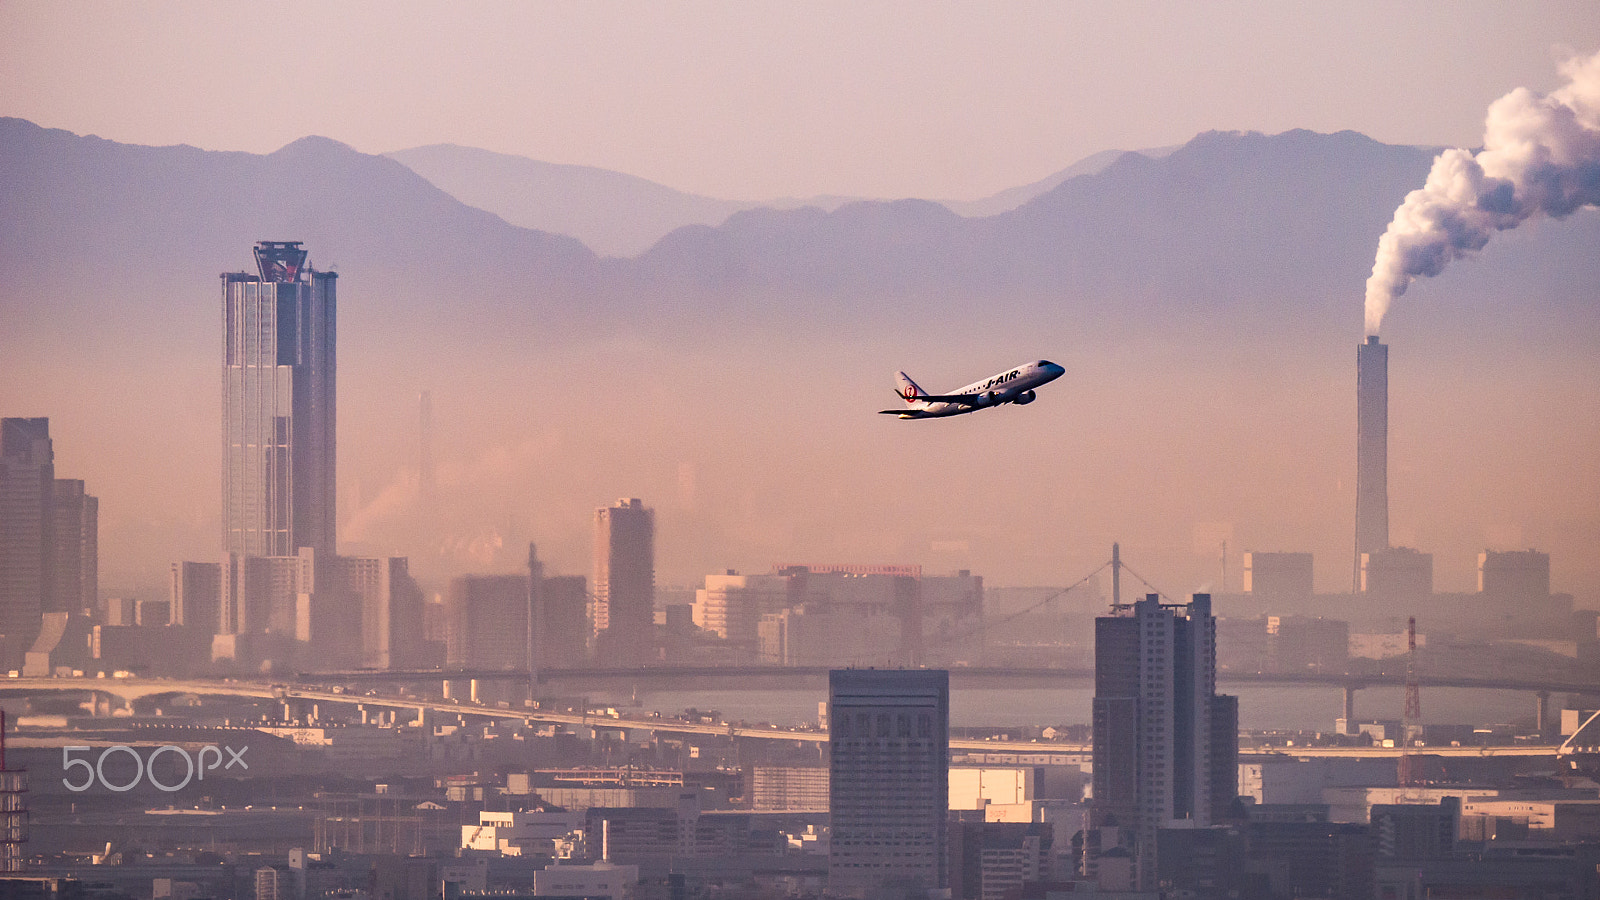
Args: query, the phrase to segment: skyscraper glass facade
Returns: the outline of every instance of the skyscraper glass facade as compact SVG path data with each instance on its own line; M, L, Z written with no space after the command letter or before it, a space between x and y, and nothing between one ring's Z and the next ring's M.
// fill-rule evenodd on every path
M313 271L306 266L306 253L297 242L261 242L255 249L259 272L222 274L224 329L223 417L224 445L223 488L224 551L242 556L292 556L302 546L333 553L335 546L335 404L336 274Z
M830 672L829 717L831 843L829 863L829 892L842 897L906 896L913 890L934 890L944 887L947 840L949 715L949 676L944 670L877 670L849 669Z

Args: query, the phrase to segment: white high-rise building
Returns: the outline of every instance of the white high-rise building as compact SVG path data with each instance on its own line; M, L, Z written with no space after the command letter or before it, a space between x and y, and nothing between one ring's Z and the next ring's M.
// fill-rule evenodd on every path
M223 502L224 552L251 557L289 557L305 546L326 553L335 553L335 411L336 273L311 271L299 242L262 241L254 249L259 275L243 272L222 274L224 339L223 394Z
M705 575L704 587L697 590L693 610L693 624L725 639L755 647L758 636L758 627L762 616L783 610L789 601L789 577L782 575L740 575L730 571L724 575Z

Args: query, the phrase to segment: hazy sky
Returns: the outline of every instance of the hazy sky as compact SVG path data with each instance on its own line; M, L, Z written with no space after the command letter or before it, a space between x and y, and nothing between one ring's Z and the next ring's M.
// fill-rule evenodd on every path
M1386 142L1475 144L1487 104L1514 85L1545 91L1558 82L1555 58L1600 47L1600 16L1593 2L1133 3L604 3L414 2L122 4L8 1L0 5L0 114L125 142L267 152L308 134L328 135L369 153L447 142L637 174L683 190L736 199L832 194L970 199L1039 179L1093 152L1177 144L1206 129L1356 129Z
M130 143L266 152L313 133L374 153L444 142L621 171L730 200L830 194L971 199L1032 182L1100 150L1175 145L1206 129L1356 129L1385 142L1476 145L1489 104L1517 86L1546 92L1561 82L1558 60L1600 49L1596 3L827 4L235 3L89 4L0 1L0 115ZM388 315L381 274L346 266L340 285L340 500L344 550L413 553L416 394L434 393L440 481L451 493L449 552L484 571L519 566L527 539L558 572L588 572L593 507L621 496L641 497L660 512L659 581L684 585L729 566L757 572L780 561L925 562L934 572L967 566L996 584L1067 583L1100 565L1112 541L1170 591L1215 584L1223 540L1234 563L1243 549L1316 550L1322 589L1348 585L1353 458L1353 343L1359 339L1360 279L1350 281L1350 341L1229 361L1187 352L1164 368L1171 346L1108 344L1069 319L984 321L985 297L970 297L976 329L939 322L848 337L826 320L774 343L715 333L693 347L605 333L531 354L519 337L507 362L476 346L448 355ZM1450 306L1484 281L1521 245L1562 240L1567 222L1499 236L1480 262L1456 266L1411 295L1395 324L1392 536L1437 554L1440 589L1471 590L1477 550L1531 546L1553 551L1557 589L1600 598L1597 354L1485 360L1428 332ZM60 475L87 479L102 499L102 589L162 596L169 560L210 558L217 531L217 334L92 314L69 273L51 296L14 271L0 272L0 300L27 314L0 320L0 414L51 416ZM875 415L901 366L937 391L1041 355L1069 365L1069 376L1025 412L983 414L919 429ZM649 390L584 393L549 388L599 354L624 356L650 375ZM195 321L217 328L214 262L140 291L181 293ZM761 397L776 384L839 402L788 403ZM173 343L154 366L137 330ZM990 479L970 477L1002 445L1008 452ZM347 261L319 244L312 261ZM250 261L244 240L230 267Z

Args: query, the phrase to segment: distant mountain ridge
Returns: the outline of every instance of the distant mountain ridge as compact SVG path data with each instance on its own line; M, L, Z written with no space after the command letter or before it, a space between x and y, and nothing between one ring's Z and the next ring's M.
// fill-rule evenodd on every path
M662 510L663 558L689 574L797 558L873 558L1059 575L1080 570L1071 555L1133 533L1168 552L1168 572L1196 572L1188 550L1192 523L1241 522L1237 547L1312 548L1346 572L1355 351L1376 241L1406 193L1422 185L1433 154L1352 134L1205 132L1161 159L1127 153L997 214L971 218L928 200L855 201L832 208L753 209L673 230L635 258L603 257L573 237L520 227L456 198L399 162L312 136L265 155L128 145L0 118L0 412L59 417L61 458L102 487L102 547L141 546L158 561L215 547L220 273L249 268L255 240L303 240L317 269L337 269L342 508L360 511L365 553L401 552L415 483L417 392L434 396L442 493L458 498L455 538L489 522L529 521L525 534L505 526L509 554L521 540L565 542L568 571L582 571L588 554L583 511L611 496L647 497ZM1498 235L1481 253L1412 288L1384 324L1393 347L1395 522L1413 522L1414 544L1464 562L1490 539L1480 525L1532 522L1525 544L1556 552L1596 585L1593 458L1600 376L1600 213L1590 210ZM878 417L900 367L937 389L1041 355L1069 368L1037 403L933 424ZM971 558L928 548L970 539Z
M971 219L929 200L854 201L833 208L737 210L719 224L678 227L634 259L602 258L575 238L524 228L461 201L394 159L359 153L329 138L304 138L268 155L126 145L0 118L0 312L24 301L17 292L47 296L88 316L96 299L76 288L86 278L130 282L130 293L159 309L178 295L143 286L157 280L196 284L248 262L248 246L260 239L304 239L317 266L335 264L406 313L374 324L388 330L437 328L501 341L525 324L546 337L599 323L643 331L760 325L782 328L809 321L876 329L897 322L951 322L974 316L1160 334L1199 328L1241 335L1284 329L1341 333L1350 328L1378 235L1405 194L1422 183L1433 155L1425 149L1382 144L1358 134L1208 132L1160 159L1126 152L1003 213ZM1546 303L1599 281L1595 255L1573 250L1592 240L1597 217L1580 215L1492 273Z
M744 201L726 200L684 192L632 175L588 166L548 163L524 157L450 144L436 144L385 153L466 204L492 212L514 225L575 237L602 255L631 257L647 251L669 232L690 225L718 226L735 213L748 210L814 208L830 211L865 198L825 196ZM974 201L934 200L963 216L986 216L1005 212L1053 188L1069 178L1102 170L1126 151L1108 150L1092 155L1041 180ZM1170 147L1136 152L1158 159L1177 148Z

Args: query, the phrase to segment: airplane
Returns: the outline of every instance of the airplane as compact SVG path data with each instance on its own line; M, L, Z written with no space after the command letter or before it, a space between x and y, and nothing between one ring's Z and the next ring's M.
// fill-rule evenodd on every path
M899 409L881 410L880 414L895 415L902 419L914 419L953 416L1007 403L1026 405L1035 399L1035 389L1061 376L1065 371L1063 367L1047 360L1037 360L1011 369L948 394L936 395L927 394L903 372L897 372L897 393L908 405Z

